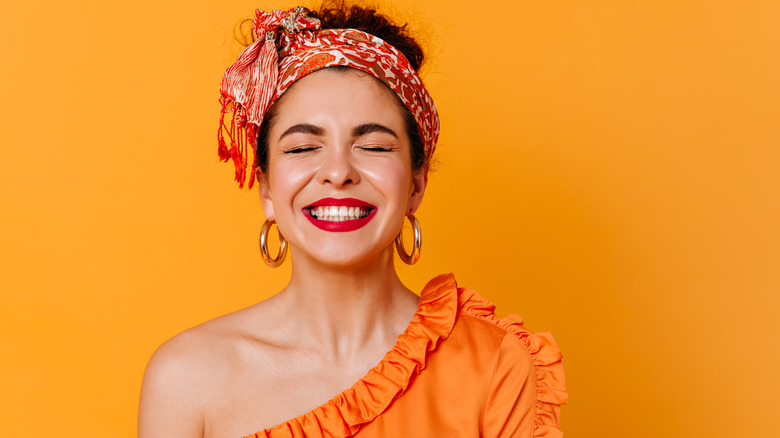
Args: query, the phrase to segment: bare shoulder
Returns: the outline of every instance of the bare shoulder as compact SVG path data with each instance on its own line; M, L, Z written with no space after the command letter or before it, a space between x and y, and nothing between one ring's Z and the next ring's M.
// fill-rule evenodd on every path
M209 369L213 367L210 351L217 343L213 334L199 326L185 331L173 337L158 348L149 361L144 374L139 410L138 438L167 437L202 437L204 429L204 414L205 410L203 395L207 392L203 384L204 379L209 379Z
M231 369L240 365L251 357L256 358L272 348L275 342L273 326L266 316L268 306L264 301L255 305L211 320L181 332L161 345L153 355L147 367L145 380L164 384L173 389L182 389L186 396L198 396L202 399L211 386L221 384L220 380L231 374Z
M185 390L190 396L197 389L188 384L195 380L201 382L210 374L209 370L213 367L218 350L226 348L223 338L229 338L228 334L214 330L211 324L207 323L186 330L170 339L160 346L151 357L145 373L145 385L147 382L166 386L172 389L178 386Z
M262 376L262 357L269 348L264 347L273 341L262 339L268 325L264 321L267 305L260 304L219 317L179 333L159 347L149 361L144 375L139 412L139 438L163 437L202 437L206 432L206 417L211 408L225 396L224 392L235 385L236 370L246 368L251 361L257 376Z

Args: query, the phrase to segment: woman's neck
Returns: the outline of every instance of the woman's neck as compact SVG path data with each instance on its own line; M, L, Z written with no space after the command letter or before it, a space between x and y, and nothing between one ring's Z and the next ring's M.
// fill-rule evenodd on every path
M397 335L405 329L417 308L418 297L402 284L394 269L391 246L374 260L351 267L323 265L304 256L296 258L290 283L279 295L280 306L285 308L286 315L294 315L294 326L300 336L311 341L311 347L335 361L349 361L365 349L374 347L386 349L388 345L394 344Z

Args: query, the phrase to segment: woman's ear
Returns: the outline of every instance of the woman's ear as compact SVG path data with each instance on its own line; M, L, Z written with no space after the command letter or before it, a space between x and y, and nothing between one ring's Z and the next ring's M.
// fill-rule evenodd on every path
M272 198L270 190L266 176L261 171L258 167L256 170L256 181L258 182L261 204L266 218L273 218L274 214Z
M407 211L408 214L414 214L422 203L424 193L427 186L428 176L427 168L423 168L413 172L412 176L411 189Z

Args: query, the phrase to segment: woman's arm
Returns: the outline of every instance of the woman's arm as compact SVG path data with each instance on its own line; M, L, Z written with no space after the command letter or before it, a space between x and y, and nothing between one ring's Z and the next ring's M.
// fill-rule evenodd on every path
M199 366L189 353L194 350L187 348L187 337L184 333L167 342L158 349L149 361L144 375L140 400L138 423L138 438L202 438L204 434L204 414L201 395L196 392Z
M493 438L505 438L514 437L531 438L533 432L536 395L533 361L519 339L511 333L507 333L502 342L495 368L483 423L483 431L484 437Z
M534 437L559 438L564 434L558 429L560 406L566 403L567 396L565 388L561 363L561 355L550 333L528 333L523 341L514 333L510 332L504 337L496 363L483 423L483 436L487 438L530 438Z

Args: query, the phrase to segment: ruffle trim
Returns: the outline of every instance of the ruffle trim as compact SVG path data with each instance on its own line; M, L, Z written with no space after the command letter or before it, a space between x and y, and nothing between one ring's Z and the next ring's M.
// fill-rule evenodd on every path
M553 338L549 332L532 333L524 327L522 318L513 314L501 319L494 315L495 306L472 290L464 288L458 288L453 274L444 274L432 279L423 289L418 308L411 322L385 357L361 379L349 388L314 410L278 425L245 437L250 438L287 438L291 436L321 437L352 436L364 425L372 421L405 392L413 376L420 373L425 367L428 353L435 349L440 339L446 339L452 331L457 314L466 314L491 323L516 336L525 346L533 361L537 395L534 417L534 438L561 438L563 434L558 427L560 406L567 402L562 363L562 355Z
M487 321L501 328L517 337L527 349L533 361L537 393L534 418L533 438L559 438L563 436L563 432L558 428L560 407L567 402L567 395L561 359L562 355L552 336L549 332L532 333L524 327L522 318L516 315L511 315L504 318L499 318L494 314L495 306L487 300L472 290L464 288L458 288L459 312Z
M435 349L440 339L446 339L451 332L457 315L458 300L454 292L457 287L453 275L437 276L427 284L422 292L417 311L407 328L399 337L395 345L376 366L351 387L314 410L278 425L245 437L250 438L286 438L292 436L321 437L352 436L365 424L370 422L387 409L393 401L403 395L413 376L420 373L425 367L428 352Z

